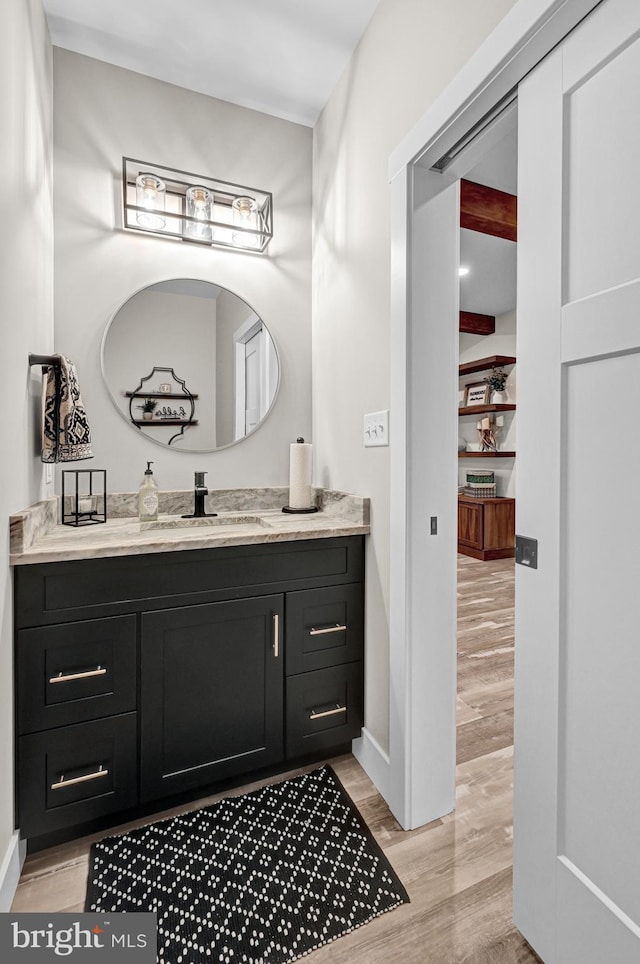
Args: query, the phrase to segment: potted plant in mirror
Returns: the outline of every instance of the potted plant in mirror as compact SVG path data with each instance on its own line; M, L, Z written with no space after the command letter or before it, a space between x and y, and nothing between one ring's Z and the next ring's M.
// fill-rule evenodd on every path
M142 410L143 416L143 420L148 421L152 420L154 411L157 405L157 400L150 398L146 398L142 404L137 406L138 408Z
M500 366L493 368L491 373L486 380L492 392L490 399L491 404L503 404L506 400L505 388L508 376Z

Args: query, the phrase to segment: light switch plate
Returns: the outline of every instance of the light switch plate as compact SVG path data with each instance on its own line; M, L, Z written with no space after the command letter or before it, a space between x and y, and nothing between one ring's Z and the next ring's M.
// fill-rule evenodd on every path
M389 446L389 412L387 410L379 412L364 414L364 447Z
M49 484L53 482L53 466L47 462L45 465L45 484Z

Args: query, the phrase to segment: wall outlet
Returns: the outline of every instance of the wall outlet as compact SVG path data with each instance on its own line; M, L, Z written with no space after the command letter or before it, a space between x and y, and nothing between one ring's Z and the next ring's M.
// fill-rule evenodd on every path
M386 410L380 412L365 414L364 419L364 447L389 446L389 412Z

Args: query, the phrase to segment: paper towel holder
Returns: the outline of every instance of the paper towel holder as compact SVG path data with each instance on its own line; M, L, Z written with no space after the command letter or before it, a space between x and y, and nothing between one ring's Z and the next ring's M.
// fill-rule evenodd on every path
M293 508L289 506L285 506L281 509L283 513L292 514L309 514L316 513L319 511L317 506L313 506L305 508ZM304 438L298 437L295 441L300 444L304 443Z

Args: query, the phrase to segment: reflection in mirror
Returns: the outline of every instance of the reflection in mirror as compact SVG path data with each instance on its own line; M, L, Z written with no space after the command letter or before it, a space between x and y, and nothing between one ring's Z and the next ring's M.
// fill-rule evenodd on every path
M193 452L212 451L240 441L258 427L272 408L279 384L279 362L274 342L264 323L247 303L226 289L211 283L186 278L154 284L134 294L115 314L105 332L102 345L102 373L113 402L132 427L156 443L170 445L172 449Z

